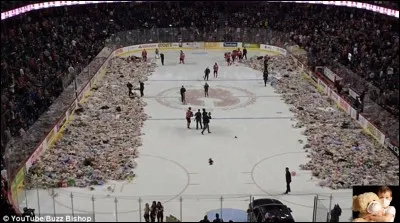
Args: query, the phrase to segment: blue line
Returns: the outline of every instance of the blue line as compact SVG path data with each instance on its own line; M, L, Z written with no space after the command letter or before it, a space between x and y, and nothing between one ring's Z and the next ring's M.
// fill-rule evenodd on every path
M177 79L171 80L173 79L159 80L152 80L150 79L145 82L149 82L183 82L191 82L200 81L204 81L204 80L200 78L198 79L190 79L192 80L186 79ZM260 79L213 79L208 80L208 82L219 82L234 81L238 82L243 81L263 81L261 77Z
M290 119L294 117L227 117L225 118L212 118L212 120L279 120ZM146 120L150 120L155 121L178 120L187 120L184 118L150 118Z

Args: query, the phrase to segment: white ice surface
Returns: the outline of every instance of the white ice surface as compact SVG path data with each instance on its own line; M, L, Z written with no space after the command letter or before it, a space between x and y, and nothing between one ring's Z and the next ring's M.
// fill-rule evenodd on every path
M132 182L111 182L90 192L87 188L71 188L55 189L56 197L52 199L51 190L35 190L23 192L20 207L28 206L36 209L37 214L72 213L72 205L75 213L94 214L96 221L140 221L139 207L144 208L144 203L150 203L154 200L164 202L165 216L173 215L185 221L199 221L210 210L221 208L221 196L223 197L222 208L238 208L246 212L251 194L256 198L267 197L277 198L289 206L296 221L311 222L312 216L314 195L317 194L324 199L320 202L328 208L329 202L329 194L333 194L333 204L339 204L343 211L340 221L347 221L351 215L351 198L352 194L350 190L333 190L319 187L309 172L300 170L299 165L308 162L299 140L306 142L306 137L299 133L303 130L290 127L296 122L289 120L293 115L289 110L289 106L285 104L271 86L264 87L261 73L240 65L227 67L223 61L223 51L213 51L206 54L194 54L186 52L186 65L178 64L178 51L165 51L165 66L161 66L159 61L156 71L145 84L144 99L148 104L144 109L150 117L143 126L143 146L139 148L140 154L136 175ZM193 121L191 130L186 128L185 111L189 105L181 106L178 90L182 85L201 90L205 82L202 79L204 69L209 66L211 70L216 61L220 67L219 77L216 81L210 73L209 87L236 87L251 91L256 97L256 102L246 107L229 110L215 107L211 99L205 100L206 108L212 111L212 119L210 125L211 134L201 135L200 131L196 130ZM293 191L288 195L282 195L286 188L285 181L285 166L298 173L292 179L291 187ZM178 108L167 107L157 102L155 98L160 92L173 88L165 100ZM237 91L232 91L242 102L247 100L246 95ZM209 157L215 161L211 167L208 162ZM106 191L107 186L111 186L115 192ZM202 107L191 106L194 111ZM323 208L318 214L323 215Z

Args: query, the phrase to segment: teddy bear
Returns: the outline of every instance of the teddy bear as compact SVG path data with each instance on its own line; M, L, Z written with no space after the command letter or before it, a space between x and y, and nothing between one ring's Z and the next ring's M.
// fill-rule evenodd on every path
M363 218L370 214L377 215L382 215L384 211L382 202L376 194L372 192L368 192L359 195L353 196L352 210L356 212L359 212L358 218L353 219L353 222L372 222L365 218Z

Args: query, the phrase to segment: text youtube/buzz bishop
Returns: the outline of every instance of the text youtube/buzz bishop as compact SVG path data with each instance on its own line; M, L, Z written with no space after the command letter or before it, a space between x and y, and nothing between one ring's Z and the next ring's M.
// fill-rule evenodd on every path
M3 221L6 222L93 222L93 220L92 216L69 215L57 215L55 216L51 214L47 215L35 216L20 216L12 215L8 216L8 215L3 216Z

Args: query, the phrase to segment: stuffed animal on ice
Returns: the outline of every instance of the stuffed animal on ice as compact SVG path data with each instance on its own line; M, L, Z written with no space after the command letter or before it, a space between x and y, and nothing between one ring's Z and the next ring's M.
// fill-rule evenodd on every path
M353 219L353 222L372 222L370 221L365 218L369 215L383 215L384 211L382 202L376 194L372 192L368 192L353 197L352 210L356 212L359 212L358 218Z

